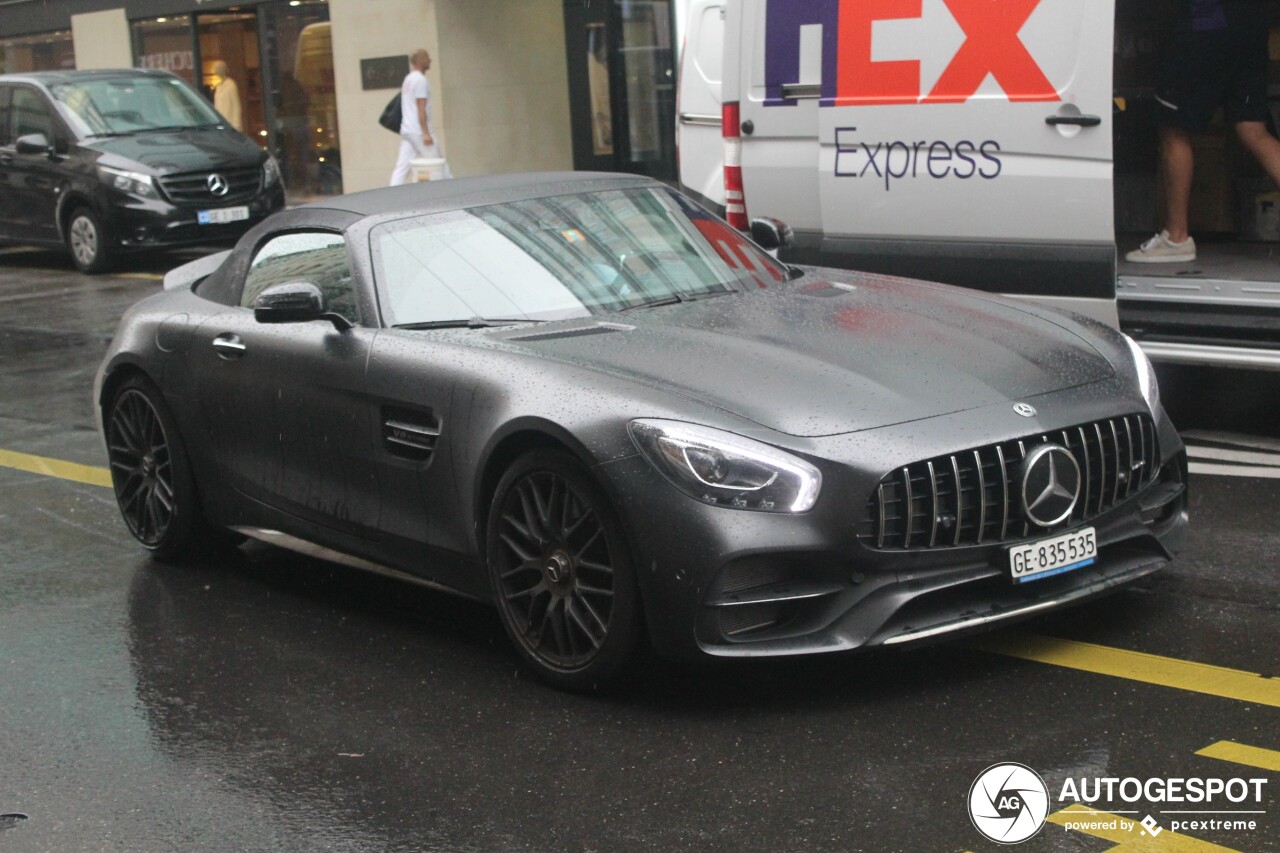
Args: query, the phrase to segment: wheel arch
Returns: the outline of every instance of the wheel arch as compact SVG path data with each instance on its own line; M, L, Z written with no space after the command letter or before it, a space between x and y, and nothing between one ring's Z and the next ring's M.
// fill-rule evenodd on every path
M100 421L108 403L114 396L116 391L124 382L136 376L143 378L158 388L159 384L141 365L129 360L122 360L114 363L103 373L103 378L96 402L100 412Z
M520 418L509 423L491 438L481 455L482 462L479 466L474 485L472 508L474 522L473 533L478 555L482 561L486 559L486 533L489 509L498 484L503 474L517 458L529 452L540 449L560 450L568 453L589 470L594 466L594 459L586 447L567 430L558 424L541 418ZM612 498L608 484L595 477L597 484Z
M80 190L70 189L59 200L56 216L59 239L65 242L70 219L75 210L81 207L86 207L98 214L104 228L108 226L107 219L98 208L91 197Z

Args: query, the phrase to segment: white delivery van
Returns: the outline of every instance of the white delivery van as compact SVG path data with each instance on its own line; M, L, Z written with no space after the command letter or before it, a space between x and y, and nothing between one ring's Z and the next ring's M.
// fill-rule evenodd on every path
M791 261L891 273L1028 297L1097 317L1134 333L1153 356L1164 360L1280 369L1280 262L1270 256L1280 245L1280 195L1236 144L1230 128L1217 125L1197 139L1197 179L1191 207L1200 256L1190 265L1117 264L1117 257L1159 229L1158 135L1153 110L1159 54L1178 0L690 0L679 89L678 144L682 188L745 229L748 215L778 217L794 229L797 241L782 257ZM1280 36L1272 38L1272 80L1280 81ZM1280 0L1269 0L1274 18L1280 18Z

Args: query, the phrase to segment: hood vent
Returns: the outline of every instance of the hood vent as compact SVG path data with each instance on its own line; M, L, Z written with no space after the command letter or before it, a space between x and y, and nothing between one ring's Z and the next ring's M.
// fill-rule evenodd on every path
M532 342L574 338L591 336L623 331L630 331L636 327L629 325L605 322L583 327L577 327L521 334L502 335L503 339L509 341Z

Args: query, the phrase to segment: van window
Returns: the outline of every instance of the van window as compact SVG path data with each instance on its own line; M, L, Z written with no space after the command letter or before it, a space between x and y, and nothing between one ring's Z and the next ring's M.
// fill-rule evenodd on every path
M179 79L164 77L121 77L79 80L50 87L54 97L64 106L64 113L82 135L103 136L126 134L144 130L185 128L218 125L225 120Z
M53 121L45 98L36 90L25 87L18 87L12 90L12 97L9 113L9 139L15 142L20 137L32 134L42 134L51 144L55 138Z

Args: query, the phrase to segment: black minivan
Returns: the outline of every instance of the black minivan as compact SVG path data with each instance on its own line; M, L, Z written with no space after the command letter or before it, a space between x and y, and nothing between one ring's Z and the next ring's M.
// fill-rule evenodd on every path
M0 75L0 243L64 245L82 272L100 272L119 253L182 245L231 241L286 203L278 164L270 155L237 130L181 79L167 72L125 69Z

